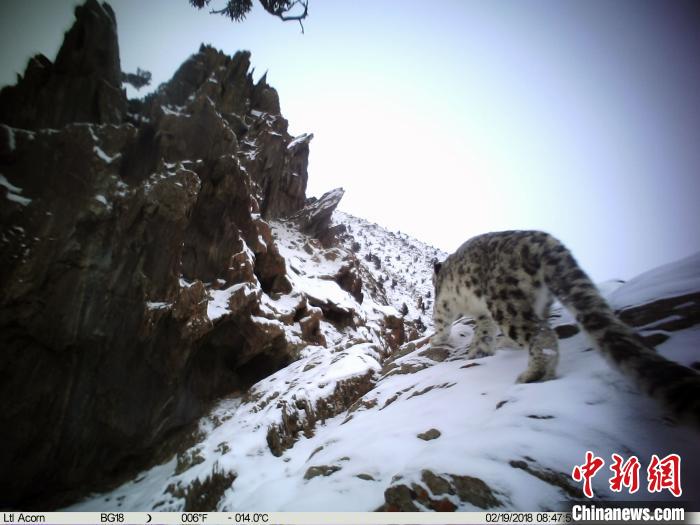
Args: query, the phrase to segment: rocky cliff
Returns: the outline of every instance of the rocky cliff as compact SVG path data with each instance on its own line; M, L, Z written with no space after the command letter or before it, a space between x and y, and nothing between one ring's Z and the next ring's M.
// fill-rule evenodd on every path
M302 347L323 342L317 326L325 314L293 286L267 220L299 213L305 205L310 134L292 138L281 114L277 93L264 79L253 82L248 51L229 56L205 45L187 60L169 81L144 100L127 101L120 84L121 73L114 11L105 3L90 0L75 10L76 20L53 63L43 56L33 57L18 83L0 91L0 294L0 425L4 430L0 458L4 474L0 483L0 506L49 507L121 478L152 459L168 454L169 438L202 414L212 400L247 387L294 359ZM354 257L349 251L341 255L349 268Z

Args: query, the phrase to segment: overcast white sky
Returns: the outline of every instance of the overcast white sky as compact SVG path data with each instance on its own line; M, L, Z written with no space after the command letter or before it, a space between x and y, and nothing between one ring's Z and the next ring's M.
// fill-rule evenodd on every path
M700 250L700 17L697 4L668 1L513 1L312 0L303 36L296 23L284 23L264 13L258 4L247 20L239 24L191 8L186 0L112 0L119 26L122 68L130 72L139 67L152 71L155 85L170 78L177 67L205 41L230 54L249 48L257 78L268 69L268 82L277 89L292 133L312 132L308 193L318 195L340 185L347 191L340 208L451 251L472 235L502 229L541 228L563 239L594 279L625 278ZM39 51L53 59L72 20L74 0L3 0L0 4L0 85L12 83L31 55Z

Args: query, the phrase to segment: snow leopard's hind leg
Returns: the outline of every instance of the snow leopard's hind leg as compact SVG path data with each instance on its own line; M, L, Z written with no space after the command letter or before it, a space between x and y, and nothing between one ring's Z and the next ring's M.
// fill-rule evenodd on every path
M529 355L528 364L528 368L518 376L517 383L526 383L543 380L542 381L551 379L555 377L559 357L558 348L558 340L555 333L545 321L541 321L536 327L534 335L530 335L529 343L526 343Z
M495 317L503 320L498 324L504 334L528 351L528 368L516 378L518 383L527 383L548 380L555 376L558 359L558 341L555 333L545 319L541 319L527 301L521 301L513 308L507 308L517 313L513 316L507 317L496 312Z
M495 336L497 328L492 319L488 315L484 314L476 318L473 338L467 356L468 360L493 355L495 350Z

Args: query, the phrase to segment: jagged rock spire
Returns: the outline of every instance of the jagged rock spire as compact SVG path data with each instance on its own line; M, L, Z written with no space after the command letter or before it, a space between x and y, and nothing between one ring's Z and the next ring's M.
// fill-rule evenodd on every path
M75 23L65 35L64 41L53 64L45 55L38 54L30 59L23 77L19 77L16 85L3 88L0 92L0 122L11 126L28 129L61 128L71 122L105 123L120 124L126 113L126 96L121 87L121 72L115 13L109 5L95 0L87 0L84 5L75 7Z

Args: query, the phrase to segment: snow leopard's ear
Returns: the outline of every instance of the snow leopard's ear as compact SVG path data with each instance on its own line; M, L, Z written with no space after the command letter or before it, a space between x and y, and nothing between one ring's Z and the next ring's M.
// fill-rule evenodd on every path
M437 275L438 275L441 269L442 265L443 264L436 259L434 259L433 262L434 270L434 274Z

